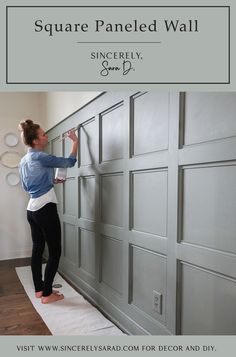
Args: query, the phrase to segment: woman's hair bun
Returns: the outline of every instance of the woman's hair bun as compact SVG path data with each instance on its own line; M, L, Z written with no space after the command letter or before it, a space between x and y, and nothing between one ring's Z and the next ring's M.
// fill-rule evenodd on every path
M28 119L20 122L18 127L21 132L21 136L23 141L25 145L32 147L34 146L34 140L37 139L38 135L38 130L40 127L40 125L35 123L30 119Z
M30 119L26 119L28 120L24 120L20 122L18 127L20 131L24 131L33 126L34 124L32 120Z

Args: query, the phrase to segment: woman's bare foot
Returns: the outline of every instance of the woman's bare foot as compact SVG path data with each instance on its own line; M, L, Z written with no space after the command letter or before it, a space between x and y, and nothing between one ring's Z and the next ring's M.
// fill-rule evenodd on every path
M42 298L43 294L43 292L41 291L37 292L35 292L35 297L38 298ZM57 290L53 290L53 294L59 294L59 291Z
M35 292L35 297L37 298L41 298L43 293L42 291L38 291L40 292Z
M60 300L64 299L64 295L63 294L59 294L58 292L58 294L52 293L51 295L47 296L43 297L45 296L42 296L41 301L44 304L55 302Z

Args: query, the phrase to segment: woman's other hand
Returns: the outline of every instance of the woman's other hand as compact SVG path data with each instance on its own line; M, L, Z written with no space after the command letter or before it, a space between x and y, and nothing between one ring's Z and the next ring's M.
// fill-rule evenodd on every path
M56 179L53 180L54 184L63 183L67 180L65 180L56 178Z

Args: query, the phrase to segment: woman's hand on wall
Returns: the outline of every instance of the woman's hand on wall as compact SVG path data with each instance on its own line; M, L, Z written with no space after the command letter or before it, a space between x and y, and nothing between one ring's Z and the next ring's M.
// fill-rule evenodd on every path
M75 132L75 130L71 130L67 133L67 137L68 137L74 142L78 142L78 138Z
M72 155L76 157L77 156L78 144L78 138L75 132L77 130L75 129L73 130L74 129L70 130L67 134L67 138L68 136L72 141L73 142L71 151L70 155Z

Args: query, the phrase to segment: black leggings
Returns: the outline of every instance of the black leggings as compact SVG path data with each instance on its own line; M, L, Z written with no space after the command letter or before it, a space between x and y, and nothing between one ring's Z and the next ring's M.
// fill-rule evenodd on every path
M31 228L32 241L33 241L31 265L35 292L43 291L43 296L49 296L52 292L52 286L54 278L58 268L61 251L61 228L56 205L55 203L49 203L37 211L27 211L27 218ZM46 265L44 277L44 282L42 279L42 257L46 241L49 253L49 257Z

